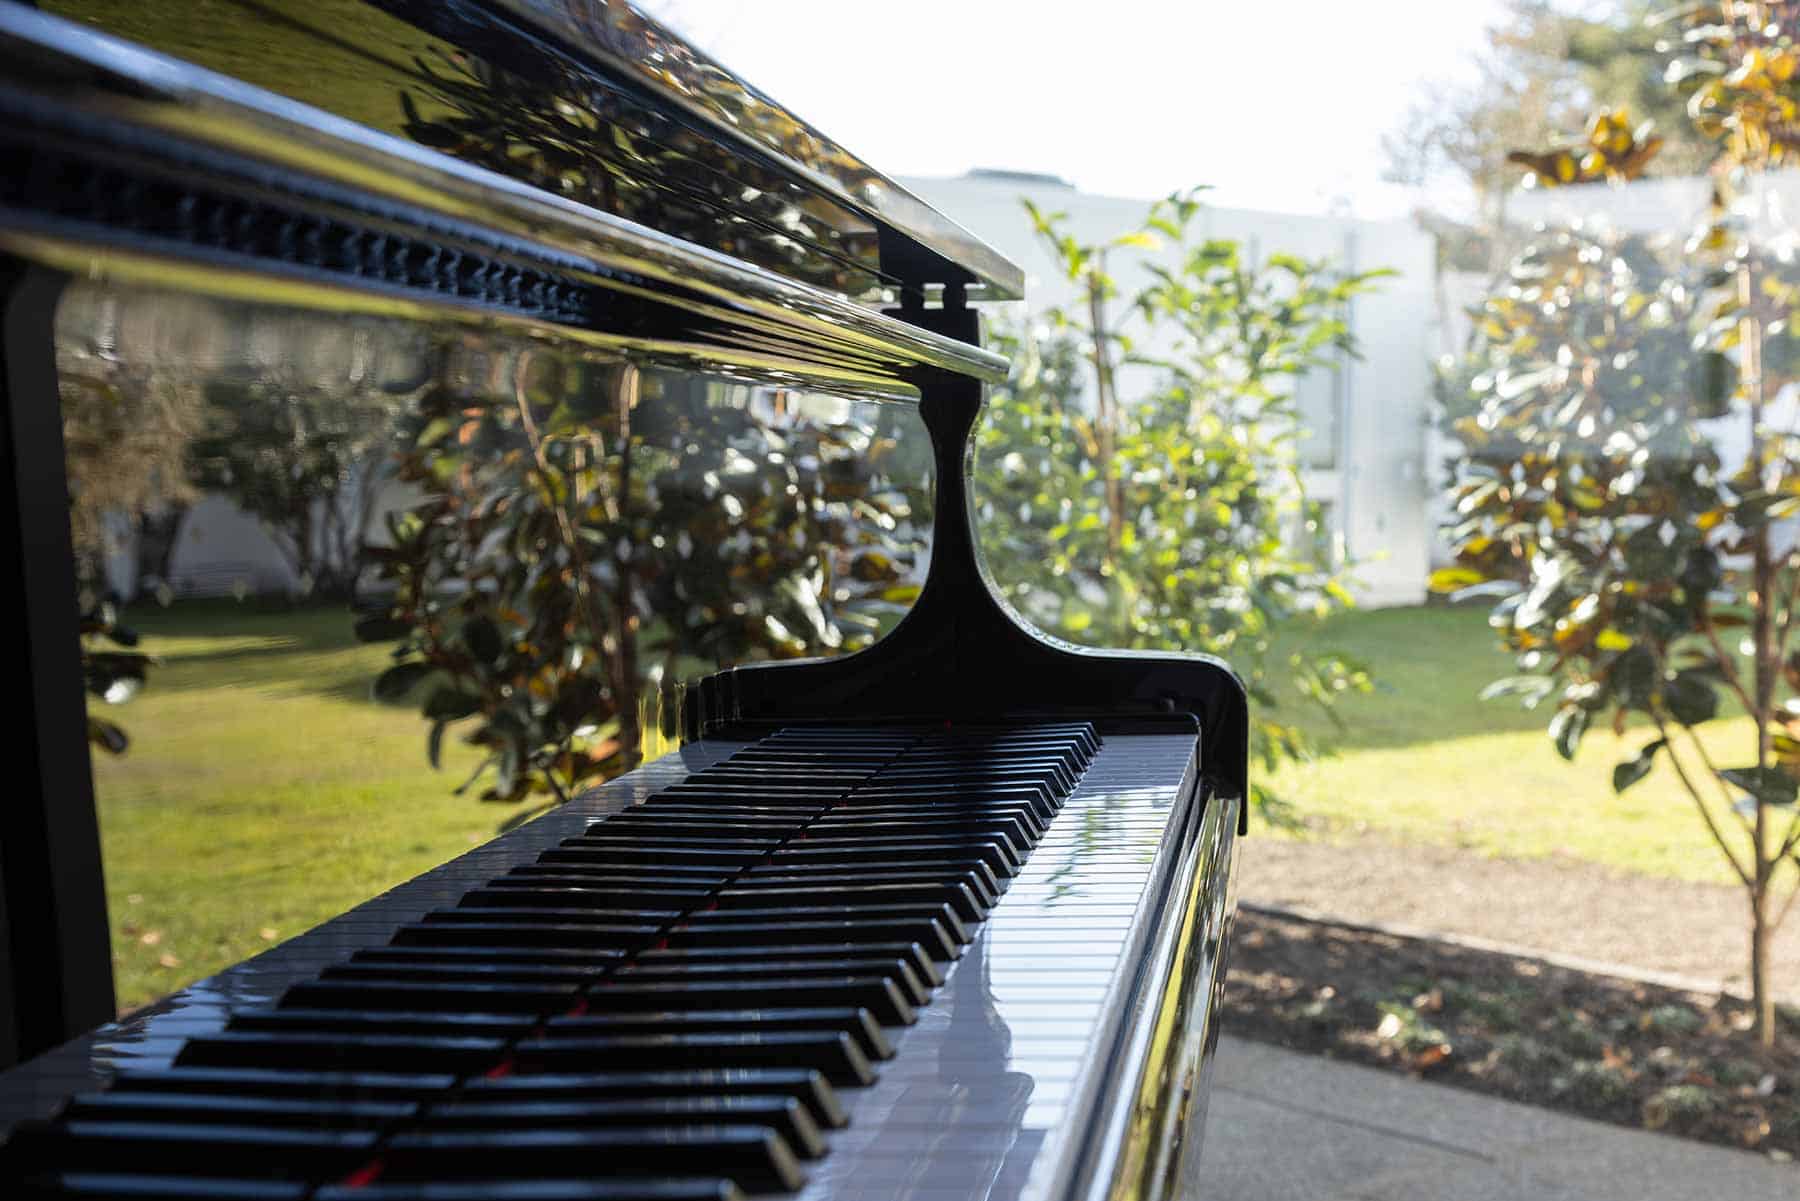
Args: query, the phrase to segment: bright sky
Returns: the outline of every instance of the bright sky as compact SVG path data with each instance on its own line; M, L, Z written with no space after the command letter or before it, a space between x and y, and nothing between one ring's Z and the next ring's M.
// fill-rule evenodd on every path
M876 167L892 175L956 175L979 165L1058 174L1090 193L1149 197L1197 183L1213 184L1217 204L1300 213L1324 212L1342 198L1359 217L1399 216L1419 197L1381 181L1381 135L1399 124L1424 79L1458 79L1499 9L1498 0L1299 0L1247 4L1225 0L771 0L638 0L641 6Z

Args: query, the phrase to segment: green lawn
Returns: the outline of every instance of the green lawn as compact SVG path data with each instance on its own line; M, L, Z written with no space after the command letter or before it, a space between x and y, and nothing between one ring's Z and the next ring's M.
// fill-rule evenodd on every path
M1524 710L1514 698L1482 702L1477 695L1485 684L1513 670L1485 623L1485 609L1434 607L1354 612L1328 622L1305 639L1320 646L1342 648L1371 664L1378 690L1342 704L1347 730L1330 736L1340 749L1335 757L1282 770L1271 781L1306 821L1307 829L1289 836L1317 836L1321 830L1371 830L1403 839L1462 846L1485 854L1528 857L1560 853L1635 872L1706 881L1733 879L1666 763L1621 797L1610 790L1611 765L1650 739L1637 727L1616 738L1609 728L1589 732L1572 764L1558 757L1545 733L1549 709ZM1707 746L1717 762L1744 762L1754 754L1751 723L1739 716L1705 726ZM1307 714L1303 723L1324 736L1330 724Z
M135 1006L285 939L486 839L512 810L449 795L475 763L473 750L447 739L444 772L433 772L424 760L424 725L415 710L369 702L368 682L387 658L387 648L353 643L349 615L339 607L262 613L226 601L130 615L147 648L164 659L139 698L108 713L126 727L133 743L124 757L97 756L95 766L120 1006Z
M113 712L134 739L128 755L95 764L121 1005L135 1006L292 935L483 840L513 811L449 794L473 765L473 751L449 741L444 772L432 772L423 759L423 724L412 709L378 706L367 699L368 682L386 659L386 649L354 644L345 612L329 608L268 612L223 601L131 615L148 648L165 660L137 700ZM1660 771L1621 799L1610 794L1609 774L1617 749L1611 732L1592 733L1574 766L1557 759L1542 729L1547 714L1475 698L1481 686L1507 668L1478 612L1435 608L1350 613L1307 637L1366 658L1382 681L1379 693L1347 701L1338 757L1282 771L1274 781L1308 822L1298 838L1365 829L1501 855L1566 854L1635 871L1705 880L1725 878L1686 801ZM1741 752L1750 734L1744 721L1721 721L1711 737L1721 755Z

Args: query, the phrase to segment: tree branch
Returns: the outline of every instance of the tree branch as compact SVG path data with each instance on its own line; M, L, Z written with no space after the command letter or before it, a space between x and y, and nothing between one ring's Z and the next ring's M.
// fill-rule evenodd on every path
M1672 765L1681 781L1693 800L1710 834L1740 880L1746 888L1754 888L1752 878L1726 840L1697 789L1680 761L1662 715L1652 707L1651 716L1664 742Z

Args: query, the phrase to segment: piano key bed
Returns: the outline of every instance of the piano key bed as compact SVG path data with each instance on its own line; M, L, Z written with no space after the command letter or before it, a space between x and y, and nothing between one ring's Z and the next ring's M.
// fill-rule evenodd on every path
M1002 727L790 726L751 741L701 740L256 958L0 1077L0 1121L18 1122L0 1152L0 1180L23 1182L25 1196L385 1201L398 1198L677 1201L794 1194L809 1200L1011 1198L1039 1188L1082 1136L1148 956L1159 892L1179 888L1172 865L1205 817L1193 736L1066 722Z

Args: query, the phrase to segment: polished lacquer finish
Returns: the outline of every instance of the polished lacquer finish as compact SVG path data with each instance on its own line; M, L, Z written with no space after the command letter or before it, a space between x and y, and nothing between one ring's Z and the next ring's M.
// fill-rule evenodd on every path
M0 1151L0 1170L51 1195L374 1201L405 1197L732 1201L748 1192L837 1201L1143 1201L1200 1195L1197 1165L1247 779L1245 692L1226 664L1204 656L1090 651L1030 631L994 594L968 503L968 446L983 392L1009 365L981 347L974 298L1017 295L1020 271L762 94L618 0L217 0L203 22L176 0L0 2L0 385L9 423L0 469L0 555L26 604L12 651L32 703L15 802L0 817L0 922L11 941L0 988L0 1062L38 1055L0 1077L0 1121L28 1122ZM888 634L854 655L781 663L720 655L715 673L677 689L665 725L680 749L262 955L42 1055L112 1011L105 911L83 726L64 421L85 379L96 389L168 383L237 418L296 391L335 396L391 436L414 437L425 399L464 420L496 405L557 413L623 502L637 496L648 547L610 547L669 593L641 603L774 613L730 555L754 544L744 496L800 496L781 480L818 477L809 512L862 503L889 539L861 564L889 582ZM831 543L811 528L796 536L826 575L852 579L874 542ZM520 445L499 435L458 466L476 474Z

